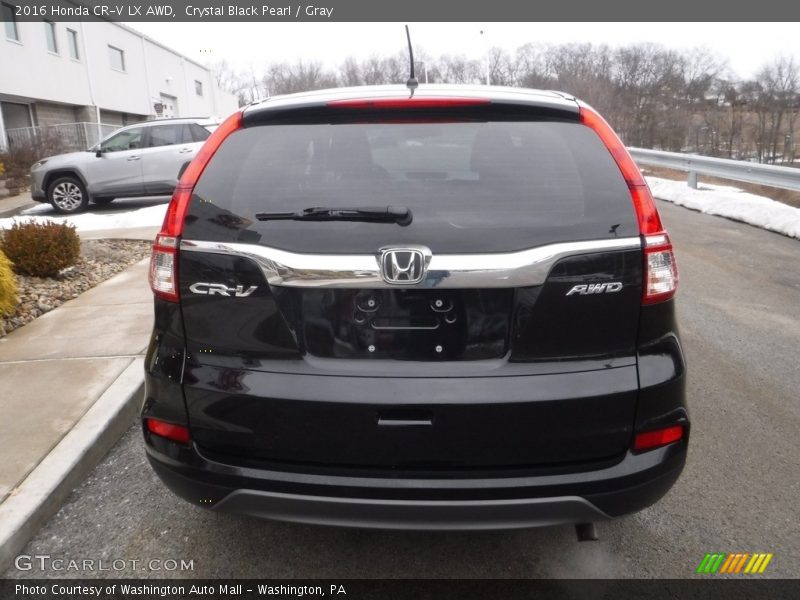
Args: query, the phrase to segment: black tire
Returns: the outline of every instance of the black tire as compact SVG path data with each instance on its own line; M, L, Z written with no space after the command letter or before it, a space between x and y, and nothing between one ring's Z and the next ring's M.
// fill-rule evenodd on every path
M57 212L64 214L72 214L80 212L84 210L88 204L89 198L84 185L80 180L73 176L63 176L53 180L48 187L47 194L47 199Z
M109 204L114 201L115 197L96 197L92 199L92 203L99 205L105 205Z

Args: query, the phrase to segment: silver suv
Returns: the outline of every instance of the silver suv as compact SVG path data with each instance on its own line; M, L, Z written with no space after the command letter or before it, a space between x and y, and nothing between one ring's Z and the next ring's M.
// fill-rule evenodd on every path
M210 119L184 118L145 122L123 127L86 151L69 153L41 159L31 167L32 199L41 202L49 202L59 212L68 214L83 211L90 201L96 204L107 204L116 198L169 195L173 192L180 174L192 159L218 123Z

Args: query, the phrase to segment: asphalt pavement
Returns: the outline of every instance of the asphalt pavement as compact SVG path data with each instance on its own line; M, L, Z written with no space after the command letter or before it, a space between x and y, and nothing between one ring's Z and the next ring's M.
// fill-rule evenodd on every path
M706 552L769 552L775 555L763 577L796 577L800 572L800 435L800 360L800 241L660 202L659 207L676 246L681 278L678 304L681 332L689 368L688 394L693 425L688 464L680 480L663 500L641 513L599 525L600 541L577 543L573 528L565 526L506 532L425 533L368 531L287 524L214 513L176 499L161 485L145 461L140 432L136 424L29 544L22 554L49 557L20 563L29 570L9 569L4 577L113 577L117 576L298 578L421 577L441 578L574 577L696 577L695 570ZM94 560L94 571L65 570L70 560ZM61 570L55 570L52 559L64 559Z

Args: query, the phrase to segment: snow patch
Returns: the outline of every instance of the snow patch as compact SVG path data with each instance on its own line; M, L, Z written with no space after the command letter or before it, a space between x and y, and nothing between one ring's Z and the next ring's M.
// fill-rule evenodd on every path
M52 207L48 204L42 204L23 211L20 215L10 218L0 219L0 229L10 228L14 222L41 222L52 221L58 223L72 223L78 232L111 229L123 229L156 226L162 225L168 204L165 203L129 211L113 211L98 213L87 212L69 216L57 215L50 215L44 216L39 213L52 212Z
M654 197L711 215L722 216L783 234L800 240L800 209L792 207L765 197L743 191L735 187L709 184L703 184L696 190L688 186L685 181L678 181L648 176L646 178Z

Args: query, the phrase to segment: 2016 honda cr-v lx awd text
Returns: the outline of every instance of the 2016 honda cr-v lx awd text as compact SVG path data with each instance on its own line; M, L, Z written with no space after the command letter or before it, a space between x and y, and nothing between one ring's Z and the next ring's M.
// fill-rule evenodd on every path
M146 387L142 423L148 458L170 490L198 506L290 521L381 528L438 529L510 528L565 523L586 524L640 510L661 498L678 478L686 458L689 422L684 400L685 366L675 320L673 298L678 278L672 247L644 179L610 126L588 106L567 94L506 88L431 85L411 93L404 86L348 88L278 97L241 109L216 129L182 176L154 246L150 278L155 297L155 327L146 360Z

